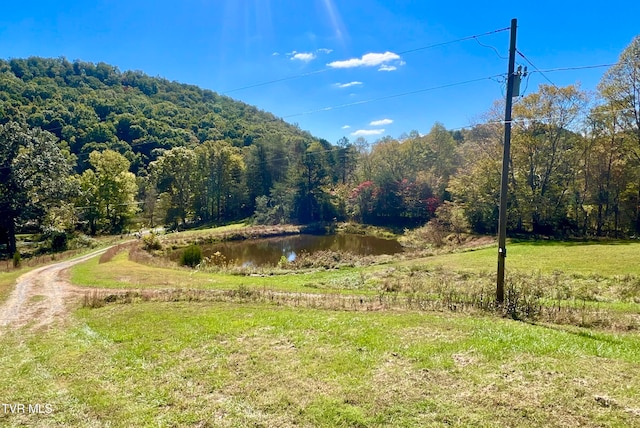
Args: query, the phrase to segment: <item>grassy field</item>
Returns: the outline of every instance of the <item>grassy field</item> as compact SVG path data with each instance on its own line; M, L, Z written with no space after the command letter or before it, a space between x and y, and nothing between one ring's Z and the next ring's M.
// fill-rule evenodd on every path
M640 338L635 334L597 333L582 329L532 325L491 317L471 317L448 313L400 312L370 312L358 313L222 303L141 303L78 310L74 324L67 329L5 336L0 344L0 395L18 403L48 403L54 411L48 415L0 415L1 426L115 426L318 427L533 426L640 426Z
M29 426L154 427L158 426L241 427L414 427L464 426L475 427L585 426L640 427L640 340L638 329L640 294L640 243L510 243L507 261L509 281L541 295L555 317L515 321L490 311L464 310L449 303L418 310L421 295L440 300L470 290L493 289L496 248L489 248L364 266L283 274L270 269L259 275L238 275L227 272L207 273L180 268L155 267L129 260L127 248L101 264L97 257L70 269L71 281L86 287L244 290L369 295L374 300L381 296L405 296L413 305L371 307L318 309L276 301L259 303L249 298L224 301L125 301L77 309L65 328L6 333L0 343L0 399L11 402L51 404L52 413L39 415L0 413L0 426ZM571 305L581 295L587 311L572 319L558 319L561 305ZM626 317L624 322L585 322L584 315L596 309L605 318L614 312ZM198 238L198 232L190 232L189 239Z
M87 287L148 289L161 288L235 290L240 288L307 293L378 295L398 294L407 298L440 299L454 295L466 301L484 299L495 289L495 263L496 249L492 247L419 258L407 258L394 261L388 258L377 264L353 267L345 266L335 269L314 269L292 272L275 268L267 268L252 274L239 274L233 271L205 272L173 267L160 267L132 261L124 250L104 264L94 258L71 269L71 282ZM565 306L577 304L631 314L631 318L625 321L627 328L638 324L640 293L640 242L595 243L579 244L555 242L510 244L507 262L507 291L521 293L528 304L555 305Z
M518 242L507 245L507 257L506 261L507 269L520 272L533 272L552 273L557 271L570 274L611 276L616 275L640 275L640 242L634 241L588 242L584 243L576 242L538 241L536 242ZM497 247L447 254L426 258L422 260L427 266L440 266L445 269L456 270L464 270L477 272L486 271L495 272L497 261Z

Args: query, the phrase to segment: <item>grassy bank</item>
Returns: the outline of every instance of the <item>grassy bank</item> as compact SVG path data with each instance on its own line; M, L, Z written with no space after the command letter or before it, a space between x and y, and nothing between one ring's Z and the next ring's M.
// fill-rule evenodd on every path
M95 258L77 265L71 269L71 282L77 285L96 288L113 288L117 289L128 288L138 289L143 288L182 288L227 290L242 287L298 292L347 291L375 291L367 281L368 277L361 274L363 268L342 268L338 270L313 270L302 273L292 273L288 275L273 275L269 274L239 275L228 273L207 273L181 268L170 268L154 267L129 260L128 254L125 250L106 263L101 263Z
M4 302L11 293L15 285L17 278L23 274L33 269L33 267L23 267L25 268L16 269L8 271L0 271L0 303Z
M640 424L640 378L634 374L640 369L640 340L637 335L596 333L581 329L536 326L490 317L471 317L445 313L399 312L354 313L255 305L183 303L144 303L79 310L75 324L68 330L8 336L1 343L2 396L23 403L50 403L54 411L49 415L0 415L2 426L34 425L43 426L230 426L411 427L438 426L634 426Z
M507 245L507 269L519 272L540 272L548 274L556 272L560 272L585 276L590 275L611 276L616 275L640 275L640 242L633 241L587 242L531 241L533 242L518 242ZM440 266L445 269L479 272L494 272L497 264L497 245L495 247L463 252L439 255L419 260L427 266ZM416 261L411 261L407 263L416 263Z
M467 307L489 309L495 290L495 247L412 259L409 255L397 261L382 258L370 265L322 269L290 270L273 267L244 271L235 267L206 272L159 265L157 261L137 263L122 252L102 263L95 259L75 266L71 271L71 279L75 284L96 288L231 290L241 289L309 293L353 294L379 297L381 307L411 309L419 306L429 310L446 306L459 311ZM636 329L640 327L638 305L640 301L640 264L636 261L640 243L621 242L606 244L545 243L517 243L509 245L506 312L510 317L619 329ZM209 300L211 296L194 293L172 297L179 299ZM259 297L257 301L267 300L271 295ZM556 269L561 265L565 272Z

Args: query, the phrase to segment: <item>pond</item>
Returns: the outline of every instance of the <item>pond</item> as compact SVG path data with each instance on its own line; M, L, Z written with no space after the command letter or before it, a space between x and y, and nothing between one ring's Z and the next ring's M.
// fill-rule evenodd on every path
M300 234L291 236L239 241L208 245L201 245L203 256L209 256L219 251L228 260L234 260L236 265L247 266L255 266L276 265L280 260L282 256L286 257L289 261L293 261L300 252L312 253L323 250L340 251L347 252L358 255L370 255L395 254L403 251L403 247L395 240L353 234L315 235ZM178 261L182 250L173 253L171 258Z

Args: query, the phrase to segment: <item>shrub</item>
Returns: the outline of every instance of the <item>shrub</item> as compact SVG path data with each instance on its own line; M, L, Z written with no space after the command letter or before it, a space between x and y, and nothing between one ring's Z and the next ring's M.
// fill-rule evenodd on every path
M68 235L64 231L52 228L45 231L43 235L49 244L49 248L54 252L59 252L64 251L68 249Z
M13 267L15 268L19 268L21 265L21 256L19 252L17 250L13 255Z
M155 233L151 233L149 234L144 236L143 239L143 248L148 251L159 250L163 249L162 248L162 244L159 239L157 235Z
M202 251L200 246L196 245L192 245L184 249L180 259L180 264L184 266L194 267L198 265L202 260Z
M92 248L98 246L99 242L95 239L92 238L84 234L79 234L70 241L69 246L71 249Z
M62 232L57 232L57 231L51 235L51 251L57 252L64 251L68 249L68 237L66 233Z
M232 265L232 260L228 260L220 251L216 251L215 253L208 257L204 257L200 263L196 265L197 269L205 271L218 271L222 269L228 268L231 263Z

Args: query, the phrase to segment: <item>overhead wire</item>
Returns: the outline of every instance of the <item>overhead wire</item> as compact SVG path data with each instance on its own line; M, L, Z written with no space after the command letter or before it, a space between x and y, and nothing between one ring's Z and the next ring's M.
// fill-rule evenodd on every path
M530 66L534 68L535 71L540 73L549 83L557 89L559 90L559 87L552 81L546 75L543 71L542 71L536 66L518 49L516 49L516 51Z
M591 69L607 67L611 67L616 65L616 63L611 63L607 64L601 64L581 66L564 67L558 68L549 69L541 70L536 70L533 72L546 73L564 71L580 70L587 69Z
M398 52L395 54L399 55L403 55L419 51L448 45L474 39L479 43L478 38L487 36L509 30L511 27L506 27L486 32L464 37L449 41L431 44ZM247 85L221 92L219 93L223 95L239 91L268 85L285 81L293 80L312 75L323 73L334 68L326 67L325 68L309 72L302 73L285 77ZM485 44L484 46L489 47L494 48Z
M333 110L363 104L411 95L441 89L468 84L485 80L492 80L500 76L505 76L501 73L495 75L467 80L458 82L410 91L389 95L381 97L358 101L321 108L293 114L282 116L283 119L286 118L301 116L314 113Z
M399 55L410 53L422 50L438 47L469 40L474 39L478 42L477 38L486 36L510 30L510 26L498 29L479 34L473 35L468 36L446 42L442 42L428 45L422 47L414 48L403 51L396 53Z
M276 121L320 112L333 110L406 96L425 92L468 84L485 80L492 80L502 84L507 81L503 73L495 75L425 88L359 101L320 108L273 118L272 121ZM398 52L398 56L418 51L447 45L473 39L481 46L493 49L498 57L505 59L495 47L481 43L478 38L502 32L511 29L506 27L445 42L437 43ZM536 72L541 74L547 81L558 90L558 86L544 73L610 67L616 64L602 64L556 68L541 70L527 56L517 49L517 53L534 69L529 74ZM221 94L267 85L317 74L330 70L331 68L323 69L249 85L223 92ZM129 145L133 148L151 144L163 145L155 141L148 141ZM84 151L73 155L79 158L90 155ZM62 129L63 127L44 129L50 132ZM472 127L477 125L468 125L470 126L451 129L456 130ZM490 123L505 123L503 121ZM529 80L527 79L526 91Z
M479 45L483 47L492 49L500 59L508 59L508 57L503 55L493 46L481 43L478 39L474 37L474 39Z

